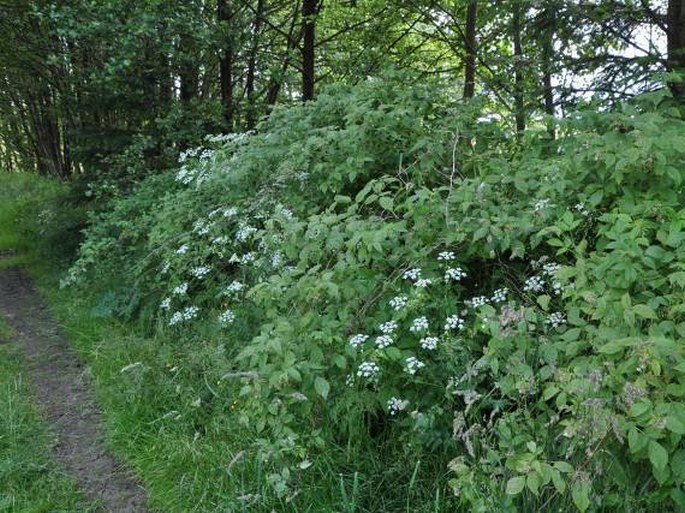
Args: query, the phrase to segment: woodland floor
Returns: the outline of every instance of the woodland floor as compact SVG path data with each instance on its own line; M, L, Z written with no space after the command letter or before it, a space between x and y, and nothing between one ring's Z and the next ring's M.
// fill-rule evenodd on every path
M81 363L29 280L19 267L0 268L0 312L15 333L14 337L25 352L33 398L44 417L55 440L51 454L59 465L72 476L86 497L100 506L103 511L114 513L147 513L147 494L131 475L129 471L108 452L103 439L103 419L91 389L88 369ZM10 255L0 253L0 260Z

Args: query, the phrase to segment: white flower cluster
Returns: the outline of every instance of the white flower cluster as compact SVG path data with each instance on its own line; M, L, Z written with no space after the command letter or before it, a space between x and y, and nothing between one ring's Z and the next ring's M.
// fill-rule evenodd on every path
M368 335L362 334L358 334L350 338L349 343L352 347L357 348L359 347L369 338Z
M460 330L464 328L464 319L457 315L452 315L447 318L445 323L444 330L448 331L452 329L458 329Z
M391 397L387 402L387 405L390 415L396 415L402 411L406 409L409 404L409 400L402 400L395 397Z
M221 236L213 239L212 242L213 245L226 245L230 239L226 236Z
M422 339L421 339L419 343L422 348L428 350L434 350L436 349L439 342L439 338L430 336Z
M448 268L445 273L444 277L445 281L462 281L460 280L468 275L459 267L453 268Z
M380 371L379 366L374 362L369 361L365 361L360 364L357 370L357 376L362 378L373 379L377 378Z
M246 225L241 225L235 235L236 240L239 242L245 242L253 234L258 230L252 226Z
M527 278L524 284L523 291L526 292L539 292L543 290L544 286L544 281L542 277L538 276L533 276L528 278Z
M415 286L419 288L425 288L432 283L432 280L428 279L421 278L415 281Z
M501 303L506 301L506 299L508 292L508 288L504 287L506 288L502 288L495 290L490 300L494 303Z
M413 268L404 272L402 277L405 279L409 279L410 280L415 281L421 278L421 269L419 268Z
M276 251L271 255L270 259L270 263L272 267L277 268L281 267L284 264L285 260L282 253L280 251Z
M219 323L224 325L232 323L235 319L235 315L233 311L229 309L227 309L218 316L218 319Z
M488 298L484 296L477 296L472 298L466 302L472 306L470 307L477 308L483 306L489 302Z
M556 263L547 263L543 265L543 273L549 276L555 276L557 272L561 269L561 265Z
M551 206L550 201L549 199L541 199L534 203L533 208L535 213L539 213L541 211L545 208Z
M407 304L408 300L407 296L401 295L403 296L397 296L391 299L389 303L391 307L392 308L396 311L398 311L402 309Z
M225 292L227 294L232 294L240 292L244 288L244 284L238 281L234 280L233 282L226 287Z
M171 317L169 321L169 325L172 326L180 323L184 321L188 321L196 318L199 312L199 308L195 306L189 306L182 311L178 311L174 313Z
M205 235L209 233L214 223L208 222L204 219L200 219L195 222L193 229L193 232L201 235Z
M187 253L189 248L190 247L186 244L184 244L178 248L175 252L176 254L183 255Z
M175 295L185 295L187 292L188 288L188 284L189 283L185 282L174 288L173 293Z
M440 252L437 258L437 260L442 261L451 261L455 259L455 253L451 251L442 251L444 252Z
M413 320L411 325L409 329L411 332L416 333L428 330L429 326L428 319L424 316L422 316Z
M405 371L411 375L415 375L417 371L425 367L425 363L416 358L412 356L405 359Z
M394 332L397 328L399 324L395 321L389 321L384 323L379 326L379 330L384 334L390 334Z
M161 302L159 308L164 310L168 310L170 308L171 304L171 298L167 297Z
M578 202L574 207L575 210L583 216L586 217L590 215L590 211L588 210L583 202Z
M198 279L203 279L211 270L212 269L206 266L200 266L193 268L190 272L191 274Z
M239 257L239 261L240 263L245 265L251 263L255 261L257 257L255 253L253 252L248 252Z
M555 329L566 323L565 316L560 312L551 313L545 321L545 324L549 325L551 328Z
M376 338L375 341L376 346L380 349L383 349L393 344L394 342L393 338L388 335L381 335Z

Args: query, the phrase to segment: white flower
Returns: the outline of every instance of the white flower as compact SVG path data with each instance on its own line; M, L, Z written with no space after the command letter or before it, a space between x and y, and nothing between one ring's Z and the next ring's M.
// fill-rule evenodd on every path
M424 316L412 320L412 324L409 329L410 331L415 333L427 330L429 327L428 319Z
M504 287L506 288L502 288L495 290L490 300L494 303L499 303L504 302L506 301L506 297L508 293L508 288Z
M562 325L566 323L565 316L560 312L551 313L545 321L545 324L549 325L551 328L555 329Z
M549 199L541 199L534 203L533 208L535 213L539 212L545 208L551 206L550 201Z
M564 288L560 281L556 280L552 281L552 285L553 293L556 295L560 295Z
M187 244L184 244L176 250L176 254L180 254L181 255L186 254L189 248Z
M350 338L349 343L352 347L357 348L361 346L369 337L370 336L362 334L358 334Z
M429 336L422 339L421 339L419 343L422 348L428 350L434 350L436 349L439 342L439 340L437 337L433 337Z
M388 335L380 335L382 336L378 336L375 340L375 343L378 348L381 349L385 348L393 344L394 342L393 338Z
M178 295L185 295L187 292L188 288L188 284L189 283L185 282L181 284L174 288L173 293L173 294Z
M159 308L164 310L168 310L170 308L171 304L171 298L167 297L161 302Z
M354 375L352 374L347 374L345 382L346 386L350 387L354 386Z
M235 315L233 311L229 309L227 309L218 316L218 320L220 324L224 324L224 325L232 323L235 319Z
M391 397L387 402L387 406L389 411L392 416L396 415L402 411L406 409L409 404L409 400L402 400L395 397Z
M544 280L539 276L533 276L526 279L524 284L523 291L526 292L530 291L533 292L539 292L543 290L544 284Z
M488 299L484 296L478 296L474 297L470 300L468 302L473 308L477 308L484 305L488 303Z
M284 261L283 255L281 252L277 251L271 255L270 262L272 267L277 268L283 265Z
M413 375L419 370L424 367L425 367L425 363L412 356L413 357L408 357L405 361L405 370L408 374Z
M444 252L440 252L437 258L437 260L442 261L451 261L455 259L455 253L451 251L442 251Z
M398 325L399 324L395 321L389 321L384 323L379 326L379 330L384 334L388 334L392 333L397 329Z
M589 211L585 206L583 202L578 202L574 207L574 209L582 215L586 217L590 215Z
M242 225L238 230L235 235L236 240L239 242L244 242L253 234L258 231L256 228L246 225Z
M248 264L254 262L256 259L256 254L253 252L248 252L243 255L239 258L239 262L242 264Z
M199 311L199 307L193 306L189 306L183 310L183 319L186 320L190 320L196 317Z
M451 316L447 317L444 328L446 332L452 329L458 329L460 330L464 328L464 320L458 315L453 315Z
M198 234L201 235L205 235L209 232L212 225L211 223L207 223L207 221L203 219L200 219L195 222L193 229L193 232Z
M223 210L223 216L226 218L235 217L238 213L238 209L234 207L230 207Z
M459 267L451 268L446 270L444 277L445 281L459 281L463 278L467 276L465 272Z
M231 284L229 284L225 291L226 294L231 294L239 292L244 289L244 284L238 281L234 280Z
M403 277L404 279L408 279L414 281L418 280L421 276L421 269L417 268L413 268L408 270L403 273Z
M401 309L407 304L408 300L407 296L401 295L403 296L397 296L391 299L389 303L392 308L397 311Z
M543 265L543 273L549 276L555 276L557 272L561 269L561 265L556 263L547 263Z
M175 325L179 323L184 320L183 313L178 311L173 313L169 321L169 325L171 326Z
M190 271L192 275L199 279L201 279L205 277L211 270L209 267L205 266L201 266L194 268Z
M221 236L213 239L212 242L213 245L223 245L227 244L229 240L227 236Z
M432 282L432 280L428 279L422 279L423 278L416 280L415 285L415 286L420 288L424 288L431 284Z
M375 362L365 361L360 364L357 370L357 376L360 377L370 379L374 379L379 375L380 370L379 366Z

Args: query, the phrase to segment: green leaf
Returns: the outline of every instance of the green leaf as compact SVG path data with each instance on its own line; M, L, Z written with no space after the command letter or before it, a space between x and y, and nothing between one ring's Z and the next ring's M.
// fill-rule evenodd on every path
M509 479L506 485L506 494L511 495L516 495L520 494L523 490L525 486L526 480L525 476L517 476Z
M393 210L393 206L394 202L392 197L388 196L381 196L378 201L379 204L383 209L391 211Z
M655 469L659 471L663 471L668 463L668 454L666 450L659 442L653 440L649 442L648 453L649 459Z
M316 377L314 383L314 387L316 391L319 395L325 399L327 399L330 389L330 385L327 380L321 377Z
M590 504L590 500L589 496L590 488L589 482L583 479L580 479L573 483L572 488L572 499L577 509L582 513L588 510Z

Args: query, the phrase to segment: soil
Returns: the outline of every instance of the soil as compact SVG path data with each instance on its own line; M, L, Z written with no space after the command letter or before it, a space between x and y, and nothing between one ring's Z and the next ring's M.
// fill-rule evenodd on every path
M60 465L73 477L86 497L102 507L102 511L114 513L147 513L147 495L128 470L109 453L103 439L104 428L102 414L95 401L91 386L89 372L74 352L44 303L22 270L15 266L0 270L0 315L4 316L15 333L15 339L24 349L28 362L28 374L36 402L43 413L56 440L53 449L53 455Z

